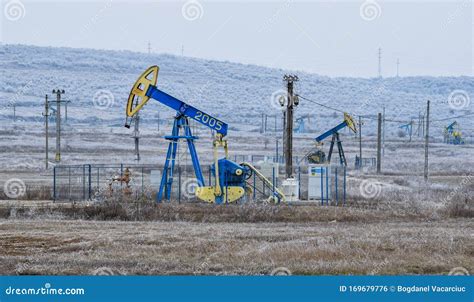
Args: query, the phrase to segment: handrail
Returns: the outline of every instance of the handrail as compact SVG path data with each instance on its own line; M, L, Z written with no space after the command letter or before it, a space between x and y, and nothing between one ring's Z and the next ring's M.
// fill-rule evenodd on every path
M273 189L274 187L274 194L276 194L280 201L285 202L286 204L286 199L284 194L266 177L257 169L251 164L246 162L240 164L243 166L245 166L247 167L268 186Z

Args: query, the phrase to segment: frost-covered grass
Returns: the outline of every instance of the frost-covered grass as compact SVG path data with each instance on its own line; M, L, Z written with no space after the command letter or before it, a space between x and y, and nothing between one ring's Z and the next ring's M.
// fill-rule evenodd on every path
M277 267L285 267L295 274L447 274L452 268L460 266L472 271L474 267L473 254L474 247L470 231L474 226L472 220L459 219L455 220L400 222L383 221L373 222L346 222L278 223L205 223L183 222L120 222L116 221L98 222L74 220L0 220L0 232L2 239L0 250L0 274L93 274L99 272L128 275L143 274L207 274L211 275L232 274L268 274Z

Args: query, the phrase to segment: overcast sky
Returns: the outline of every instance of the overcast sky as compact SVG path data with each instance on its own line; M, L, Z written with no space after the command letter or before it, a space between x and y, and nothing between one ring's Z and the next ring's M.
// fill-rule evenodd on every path
M379 0L343 1L208 1L201 0L181 1L116 1L64 1L2 0L1 38L3 43L15 43L51 46L141 51L147 53L147 46L150 41L152 52L181 55L183 49L186 56L230 61L312 72L330 76L376 76L378 71L378 48L382 47L382 74L387 77L396 75L397 59L400 60L399 71L401 76L416 75L473 75L473 0L455 1L384 1Z

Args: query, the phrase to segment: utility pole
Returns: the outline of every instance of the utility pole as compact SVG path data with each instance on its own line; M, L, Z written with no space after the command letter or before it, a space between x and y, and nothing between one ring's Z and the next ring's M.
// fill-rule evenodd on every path
M284 153L286 149L285 150L286 142L286 137L285 133L286 129L286 111L285 108L282 112L282 129L283 133L282 138L282 156L284 161L285 159L285 153ZM283 104L282 106L284 106ZM283 101L284 103L284 100Z
M426 136L425 135L425 115L422 115L421 120L422 118L422 137Z
M286 177L288 178L292 177L293 173L292 143L293 139L293 113L294 107L298 105L299 101L297 95L294 95L294 83L299 80L298 76L294 75L284 75L283 79L287 85L287 91L286 114L286 124L285 143L286 173Z
M49 157L48 159L49 143L49 110L48 95L45 95L45 112L43 115L45 118L45 164L46 170L48 169L48 165Z
M383 139L382 146L382 156L384 156L385 146L385 106L383 106L383 114L382 131L382 141Z
M264 124L264 131L262 132L266 133L267 129L267 120L268 117L265 113Z
M16 102L15 102L12 104L13 108L13 122L16 122Z
M147 45L148 55L152 54L151 53L151 44L149 41Z
M378 113L378 117L377 143L377 173L380 174L381 172L381 144L382 138L381 140L382 134L382 114L380 113Z
M420 137L421 133L421 113L419 112L417 127L417 137Z
M428 161L429 141L429 124L430 106L430 102L428 99L427 103L426 120L425 145L425 154L424 173L424 180L427 181L428 179Z
M397 66L397 71L396 76L399 77L399 67L400 63L398 57L397 59L397 64L396 62Z
M378 77L381 78L382 76L381 62L382 54L382 50L379 46L378 53Z
M55 161L60 163L61 159L61 111L60 107L61 101L61 94L63 94L66 92L63 90L56 89L51 92L56 95L56 152Z
M409 142L413 141L412 140L412 136L413 126L414 122L412 118L410 122L409 133Z
M359 116L359 166L361 169L362 165L362 125L361 116Z
M182 45L181 50L181 56L184 56L184 45Z

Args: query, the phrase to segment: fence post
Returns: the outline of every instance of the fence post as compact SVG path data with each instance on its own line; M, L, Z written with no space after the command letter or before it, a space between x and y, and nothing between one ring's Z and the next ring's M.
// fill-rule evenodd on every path
M273 165L272 170L272 199L275 198L275 168Z
M97 167L97 192L100 193L100 167Z
M178 166L178 202L180 205L181 201L181 180L182 182L181 177L181 166Z
M255 202L256 194L256 175L255 173L251 173L253 174L253 199Z
M224 179L225 191L226 189L225 194L225 203L227 206L228 202L228 188L227 181L228 183L227 178L227 173L224 173Z
M323 182L324 168L322 167L320 167L321 187L321 205L324 205L324 180Z
M343 184L343 203L345 206L346 202L346 167L344 167L344 171Z
M329 183L328 185L329 181L329 167L327 167L326 174L326 205L329 205Z
M301 197L301 168L302 167L298 166L298 198L300 201Z
M120 181L120 191L121 189L120 198L122 202L123 192L123 183L124 182ZM120 178L124 177L123 176L123 164L122 162L120 166L121 166Z
M85 166L86 166L85 163L82 167L83 172L82 176L82 180L83 194L83 201L86 200L85 183L85 175L86 177Z
M89 167L89 182L88 180L89 186L89 195L88 193L89 198L87 199L91 200L92 183L91 174L91 172L92 168L90 164L88 165Z
M56 200L56 167L54 167L53 170L53 202L57 201Z
M68 200L70 201L72 200L71 195L71 167L69 167L68 170Z
M338 170L336 165L335 170L335 193L336 203L336 207L338 204Z

